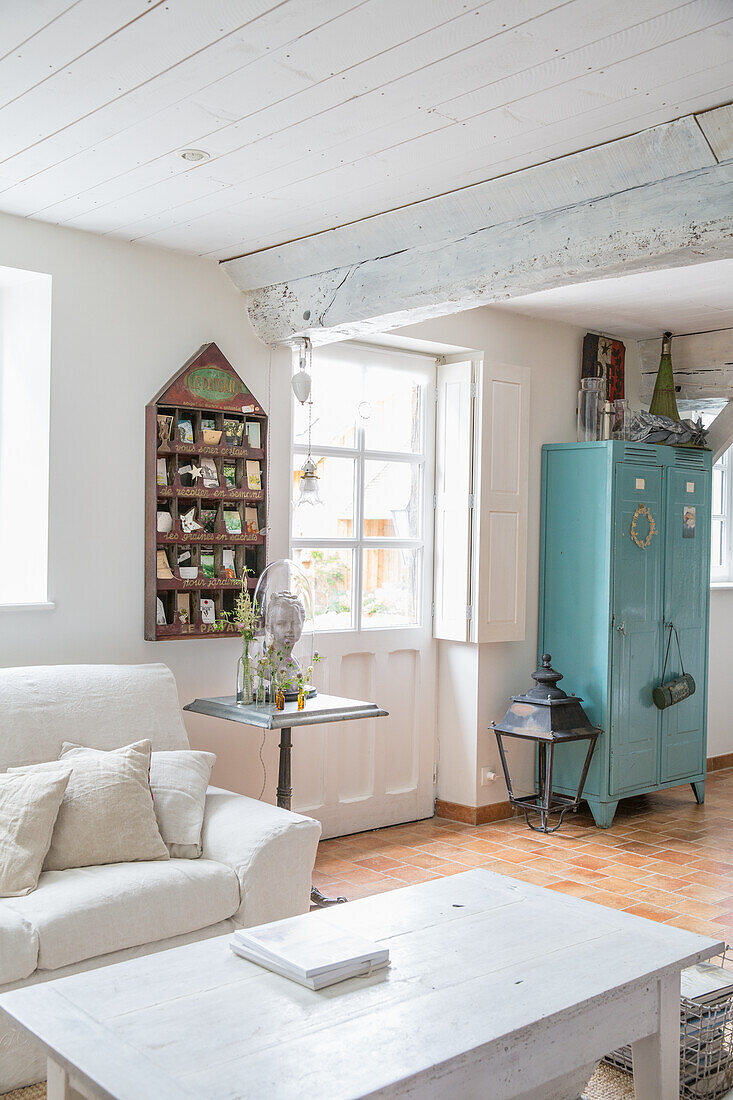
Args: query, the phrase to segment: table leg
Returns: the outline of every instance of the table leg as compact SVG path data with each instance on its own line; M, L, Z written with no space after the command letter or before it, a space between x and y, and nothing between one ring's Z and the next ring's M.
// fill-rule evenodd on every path
M47 1100L84 1100L83 1096L70 1085L68 1072L65 1067L56 1062L52 1058L47 1058Z
M633 1044L633 1080L636 1100L679 1100L680 1062L680 977L678 972L659 980L659 1015L657 1032Z
M316 886L311 886L311 904L319 908L323 908L339 904L345 903L349 900L343 896L332 898L325 896Z
M282 727L281 732L281 738L279 748L279 768L277 794L277 806L288 810L292 808L291 764L292 748L292 732L291 727ZM331 898L327 897L317 887L311 886L311 903L317 907L322 908L337 904L345 903L348 899L342 896Z
M281 738L279 748L279 769L277 793L277 806L289 810L291 809L292 801L291 772L291 761L292 739L290 727L282 727L281 732Z

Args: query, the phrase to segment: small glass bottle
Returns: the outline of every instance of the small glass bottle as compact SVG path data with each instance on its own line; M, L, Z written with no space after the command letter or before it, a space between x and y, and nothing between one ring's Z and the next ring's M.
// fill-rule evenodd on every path
M605 380L601 378L588 377L581 380L581 389L578 395L578 407L577 436L578 442L588 442L597 441L601 436L601 415L605 398Z
M601 430L600 435L603 440L610 440L612 437L614 414L614 409L611 401L606 401L603 406L601 417Z
M284 710L285 706L285 696L282 687L278 687L275 698L276 709L280 711Z
M618 398L613 401L614 412L613 429L612 435L614 439L625 441L629 440L629 425L630 421L629 404L627 399Z
M297 708L299 711L304 709L305 703L305 696L303 686L299 686L297 701Z
M252 702L253 694L253 682L251 661L246 646L238 659L237 668L236 695L236 701L237 705L244 706L248 705Z

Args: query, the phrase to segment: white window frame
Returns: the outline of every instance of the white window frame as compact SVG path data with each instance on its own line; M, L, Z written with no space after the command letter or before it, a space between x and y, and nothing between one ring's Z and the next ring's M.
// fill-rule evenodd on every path
M723 473L723 513L714 513L711 506L711 549L712 547L712 526L715 520L721 520L723 524L724 561L722 566L714 567L711 559L710 581L711 587L733 587L733 445L730 446L713 465L713 470L718 469ZM690 400L682 400L677 403L682 417L695 420L702 419L704 425L708 429L726 405L728 401L717 399L704 399L697 402Z
M721 520L723 525L723 532L724 562L722 566L716 567L711 565L711 584L729 584L733 579L733 540L732 536L733 500L733 468L732 460L733 450L731 446L714 464L713 469L718 469L722 471L723 479L723 491L722 495L724 512L720 513L711 513L711 523L716 520Z
M433 521L433 514L428 505L433 495L433 471L427 469L426 441L429 437L429 416L434 417L435 376L422 387L422 452L398 452L368 449L365 445L365 429L359 422L355 426L355 446L345 447L313 444L310 451L315 462L323 456L354 460L354 531L362 534L352 538L323 538L297 537L293 535L294 487L293 470L304 463L309 446L295 442L295 419L296 397L291 398L291 490L289 537L291 551L299 549L352 550L351 605L351 625L347 627L316 628L320 634L330 633L339 634L364 632L373 635L380 631L415 630L424 628L426 547L429 526ZM364 498L365 482L364 469L366 461L400 462L418 466L420 470L421 521L419 538L405 539L382 537L368 537L364 535ZM417 584L415 595L416 620L412 623L393 624L388 626L362 626L362 603L363 551L369 549L416 550ZM386 357L398 355L403 358L407 355L423 361L436 359L432 355L367 345L365 351L372 355L376 352ZM317 348L313 353L314 362L314 398L317 405ZM410 369L395 363L393 369ZM357 344L349 342L349 348L358 348ZM361 369L368 370L369 366L366 362Z

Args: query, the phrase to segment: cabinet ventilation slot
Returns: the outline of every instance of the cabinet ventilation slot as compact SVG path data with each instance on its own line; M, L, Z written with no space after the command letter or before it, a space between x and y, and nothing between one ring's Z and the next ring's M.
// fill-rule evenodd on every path
M626 444L624 455L625 459L644 463L653 464L657 464L657 457L653 449L646 445L634 446Z
M686 468L695 468L700 469L704 468L705 463L704 458L704 451L695 449L675 449L675 465L682 466Z

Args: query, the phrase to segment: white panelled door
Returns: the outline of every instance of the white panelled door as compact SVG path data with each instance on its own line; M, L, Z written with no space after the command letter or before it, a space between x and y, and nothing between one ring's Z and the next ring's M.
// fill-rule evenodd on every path
M429 816L433 813L436 693L436 652L431 622L435 412L435 359L351 342L314 350L312 455L318 469L322 505L298 507L299 475L308 447L307 408L294 404L292 555L308 573L315 592L317 649L323 657L313 679L324 692L376 702L389 711L389 717L301 728L294 732L293 808L321 820L325 836L335 836Z

